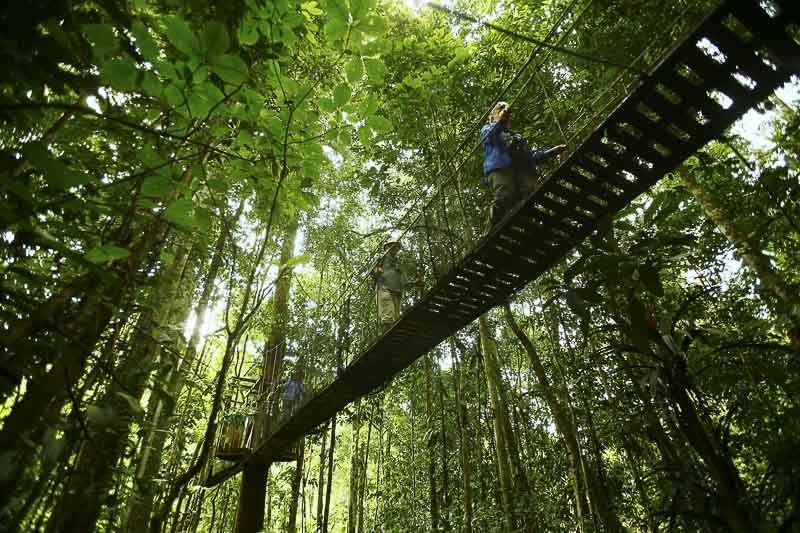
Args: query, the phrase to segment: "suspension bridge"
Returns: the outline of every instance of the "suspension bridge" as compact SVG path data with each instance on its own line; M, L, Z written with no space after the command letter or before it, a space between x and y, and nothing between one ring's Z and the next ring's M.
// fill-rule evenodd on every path
M377 390L427 352L490 309L503 303L562 259L582 240L605 226L615 214L711 140L717 138L738 119L800 70L800 2L789 0L729 0L719 5L672 47L654 67L636 77L627 94L605 118L591 130L561 162L539 181L538 186L468 251L437 272L436 280L402 315L390 330L363 344L360 354L341 369L335 380L312 395L293 415L273 425L268 433L237 453L224 456L233 464L206 477L205 486L214 486L239 473L248 462L270 463L287 459L287 452L297 440L317 428L355 400ZM416 217L426 220L436 201L430 201Z

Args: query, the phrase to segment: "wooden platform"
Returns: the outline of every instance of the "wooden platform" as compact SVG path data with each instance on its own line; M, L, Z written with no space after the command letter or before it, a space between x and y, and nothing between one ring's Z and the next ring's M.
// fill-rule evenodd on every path
M782 0L773 3L781 8L774 18L755 0L728 0L711 13L646 76L602 124L540 184L536 190L412 307L406 310L394 327L376 341L337 378L283 423L250 455L227 470L209 478L209 487L239 472L246 461L274 462L291 443L326 421L351 402L375 390L449 336L513 295L554 265L587 236L713 138L717 138L740 117L800 70L800 47L788 34L789 25L800 23L800 1ZM730 28L745 28L751 39L743 40Z

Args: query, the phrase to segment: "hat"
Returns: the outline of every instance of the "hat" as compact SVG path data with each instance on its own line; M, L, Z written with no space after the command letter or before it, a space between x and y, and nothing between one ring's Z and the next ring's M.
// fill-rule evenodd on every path
M398 241L392 240L388 240L383 244L384 250L386 250L390 249L396 245L398 248L402 248L402 244Z

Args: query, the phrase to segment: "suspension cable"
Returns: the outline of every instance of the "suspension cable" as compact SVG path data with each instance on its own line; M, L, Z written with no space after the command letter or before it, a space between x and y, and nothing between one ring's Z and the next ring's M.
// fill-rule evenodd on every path
M646 72L631 66L611 60L594 56L582 51L567 48L556 45L550 44L545 41L507 29L460 12L458 12L435 2L426 2L426 5L434 9L448 14L456 18L469 21L479 25L502 33L514 38L544 47L571 57L598 64L601 64L635 72L646 77Z

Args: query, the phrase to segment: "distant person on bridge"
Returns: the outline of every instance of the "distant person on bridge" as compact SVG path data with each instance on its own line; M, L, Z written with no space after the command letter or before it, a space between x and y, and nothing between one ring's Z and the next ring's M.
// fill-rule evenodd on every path
M283 389L281 397L283 405L282 418L286 419L292 416L300 405L304 394L304 370L295 370L292 374L290 379L283 385Z
M384 331L388 331L399 318L403 284L402 274L400 270L397 255L402 245L396 241L389 241L384 244L384 253L375 266L372 274L375 288L378 314Z
M501 101L496 104L489 115L487 123L481 130L481 138L484 149L483 171L489 182L493 195L493 203L491 207L489 229L495 226L514 206L517 202L530 192L535 183L535 169L537 165L551 159L565 150L567 145L559 145L546 150L532 150L522 135L510 132L511 110L509 103Z

